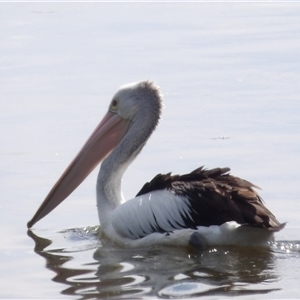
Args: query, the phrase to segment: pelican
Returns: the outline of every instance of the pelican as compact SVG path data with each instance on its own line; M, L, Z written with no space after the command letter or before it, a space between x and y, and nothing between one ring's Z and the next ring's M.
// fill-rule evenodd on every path
M159 88L153 83L148 80L122 86L113 97L110 103L108 111L82 148L51 190L33 217L28 223L28 229L49 213L72 193L98 164L102 162L97 179L97 206L102 234L117 244L127 247L147 247L153 245L160 245L191 246L201 250L209 246L226 245L257 246L268 246L274 238L274 233L282 229L286 223L280 223L276 218L266 207L254 188L259 188L247 181L229 174L230 168L217 168L209 170L200 167L185 175L158 174L151 181L146 183L134 198L124 202L121 187L122 176L129 165L138 155L157 126L161 117L162 103L162 96Z

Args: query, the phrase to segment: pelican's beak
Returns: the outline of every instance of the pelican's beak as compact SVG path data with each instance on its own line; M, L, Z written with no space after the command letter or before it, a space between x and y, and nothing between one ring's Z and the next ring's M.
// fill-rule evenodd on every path
M109 111L94 131L83 147L54 186L49 193L31 220L27 224L28 228L30 228L38 221L49 213L72 193L101 161L116 147L128 131L130 125L130 121L121 118L117 113L113 113Z

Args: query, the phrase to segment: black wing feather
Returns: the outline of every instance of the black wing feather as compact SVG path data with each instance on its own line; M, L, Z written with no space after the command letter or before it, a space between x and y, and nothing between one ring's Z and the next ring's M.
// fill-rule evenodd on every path
M218 168L206 170L200 167L188 174L181 175L161 174L156 175L151 181L146 183L136 196L142 195L157 190L168 189L178 195L183 196L188 199L191 211L190 216L182 215L186 228L195 228L198 226L220 225L229 221L235 221L240 224L245 224L257 227L266 228L271 231L276 231L282 229L285 224L281 224L275 217L266 207L261 198L253 188L260 188L243 179L228 174L230 168Z

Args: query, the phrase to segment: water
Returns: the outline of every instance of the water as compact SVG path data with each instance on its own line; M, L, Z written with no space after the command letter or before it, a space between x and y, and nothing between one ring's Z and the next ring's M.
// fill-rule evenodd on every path
M100 241L97 234L99 227L76 228L57 232L41 232L41 237L30 231L29 235L36 242L35 252L44 258L47 263L46 267L54 274L52 281L64 284L60 294L64 296L76 296L81 299L100 298L118 299L123 298L129 299L138 298L145 295L149 297L154 296L163 298L201 296L211 296L217 299L226 296L250 296L253 300L253 295L265 296L273 299L271 292L277 292L277 295L298 295L297 285L290 294L283 290L284 284L278 284L281 265L281 260L288 260L295 263L299 262L300 246L300 241L290 242L286 241L276 242L271 246L271 250L225 247L211 248L202 252L193 251L193 249L161 247L155 247L148 249L126 249L114 248L106 241ZM295 269L299 269L299 265Z
M1 67L0 80L0 146L0 197L0 223L2 231L0 247L0 298L66 298L70 299L121 298L172 298L208 297L217 299L229 296L241 298L298 298L300 244L299 229L299 155L300 109L299 94L300 5L295 3L65 3L0 3L0 18ZM187 249L159 248L126 250L119 249L97 237L98 223L95 205L95 189L96 171L62 204L48 216L34 226L33 231L27 232L26 224L48 192L104 114L115 91L122 84L143 79L152 79L161 86L166 103L161 124L141 154L125 174L123 190L126 198L132 198L143 184L159 172L184 173L204 164L208 168L230 166L233 174L246 178L262 187L261 195L279 220L288 223L285 229L276 235L277 240L269 251L224 247L212 248L200 253Z

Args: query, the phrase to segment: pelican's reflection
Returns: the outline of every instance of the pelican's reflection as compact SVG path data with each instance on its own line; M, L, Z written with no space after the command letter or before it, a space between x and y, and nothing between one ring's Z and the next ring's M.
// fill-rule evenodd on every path
M252 249L228 248L211 249L201 252L195 252L191 249L165 248L143 249L119 249L106 244L96 247L86 247L80 250L70 247L55 247L55 241L35 235L32 231L28 231L28 235L35 241L35 252L46 259L46 267L55 273L53 281L64 284L61 294L75 296L80 299L103 298L110 298L114 299L153 296L165 298L176 297L206 296L211 295L230 296L268 293L277 290L272 283L277 282L274 253L266 250L257 251Z

